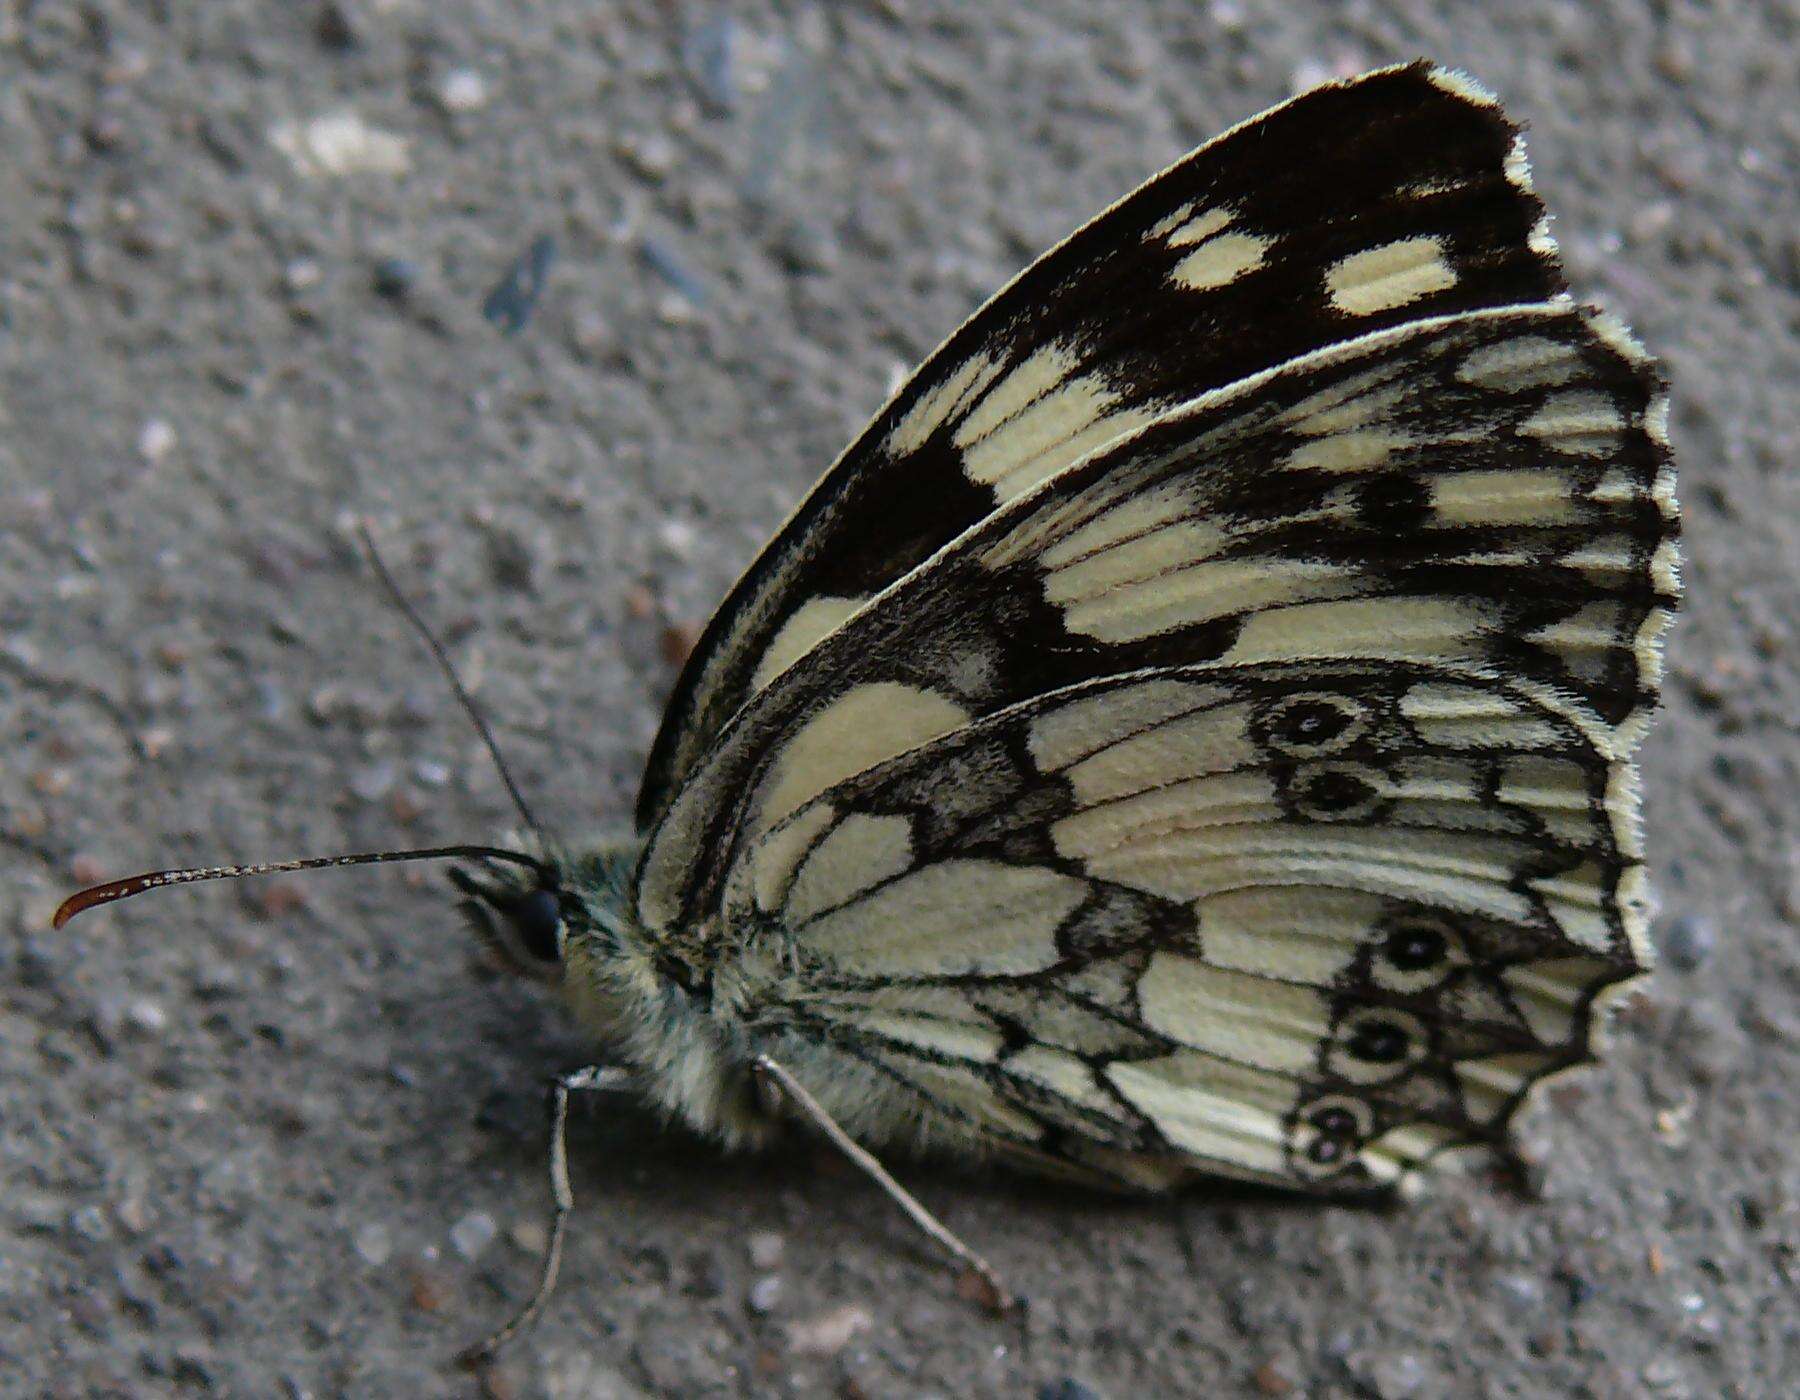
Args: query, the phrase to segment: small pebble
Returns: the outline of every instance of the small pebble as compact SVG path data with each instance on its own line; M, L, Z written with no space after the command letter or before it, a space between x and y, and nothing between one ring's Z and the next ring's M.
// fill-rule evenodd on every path
M766 1275L757 1279L748 1290L746 1305L749 1311L758 1315L765 1315L773 1311L778 1304L782 1290L780 1277L773 1275Z
M351 793L363 802L376 802L386 796L392 789L398 775L396 766L392 761L382 760L360 766L351 773L348 784Z
M443 110L450 113L465 113L478 110L487 104L488 95L486 82L480 73L471 68L457 68L442 74L436 85L435 93L436 100Z
M1420 1393L1426 1377L1424 1365L1417 1356L1409 1353L1386 1355L1363 1352L1346 1358L1346 1363L1356 1379L1385 1400L1400 1400Z
M403 257L388 257L377 262L372 272L372 285L377 294L387 299L397 301L405 299L417 284L421 275L418 265L411 260Z
M639 174L653 181L659 182L667 177L675 165L677 153L673 140L660 132L641 136L629 135L620 138L615 144L615 152Z
M691 324L698 318L698 307L687 295L677 291L669 291L657 299L655 311L658 321L670 326L681 326Z
M1252 1382L1259 1394L1271 1397L1283 1397L1291 1394L1295 1388L1295 1383L1281 1367L1271 1361L1259 1366L1252 1376Z
M69 1228L71 1232L88 1241L99 1242L109 1239L113 1232L105 1212L98 1205L87 1205L74 1210L69 1217Z
M394 1238L387 1231L387 1226L375 1220L366 1225L357 1225L355 1237L351 1242L351 1249L355 1249L357 1257L373 1269L378 1269L394 1255Z
M124 122L116 114L106 113L94 117L82 127L82 135L90 149L99 155L114 152L124 141L126 128Z
M865 1308L852 1304L846 1304L823 1314L788 1324L788 1347L793 1354L809 1356L832 1356L839 1352L855 1337L871 1329L874 1321Z
M414 778L422 785L431 788L441 788L449 782L451 771L447 765L435 760L421 759L416 761L413 767Z
M747 1247L750 1260L753 1266L760 1271L767 1271L779 1267L785 1251L785 1238L779 1232L764 1230L753 1232L748 1238Z
M734 62L738 31L731 17L722 17L705 22L689 32L683 44L683 59L702 96L714 111L722 114L731 111L739 98Z
M195 1349L185 1348L176 1353L170 1369L170 1379L176 1383L177 1388L202 1393L214 1393L217 1388L217 1381L205 1355Z
M423 1312L439 1312L449 1303L451 1294L448 1283L439 1270L427 1264L415 1270L411 1278L411 1292L413 1305Z
M491 1244L497 1233L497 1226L492 1217L484 1212L469 1212L452 1226L449 1238L454 1249L464 1258L475 1259Z
M291 295L301 294L317 285L322 279L323 273L320 264L312 258L300 257L292 259L284 265L282 277L284 289Z
M795 220L782 225L772 240L772 252L785 270L795 274L820 274L832 272L838 265L838 249L829 232L817 224Z
M149 1208L147 1200L141 1195L129 1195L114 1206L114 1216L122 1227L132 1235L143 1235L155 1222L155 1218Z
M1683 972L1695 972L1708 961L1716 949L1718 941L1717 925L1707 916L1695 914L1680 914L1670 919L1663 927L1660 946L1666 962L1672 969Z
M693 307L705 305L708 290L701 278L670 245L654 238L645 238L638 244L638 255L641 262Z
M337 0L326 0L320 7L314 31L319 43L326 48L337 50L347 50L356 46L358 38L353 22L344 5Z
M531 592L535 586L536 559L531 544L518 532L502 526L492 526L486 532L488 567L496 587L510 591Z
M665 547L678 554L685 556L693 549L698 535L693 526L685 521L671 517L663 522L658 529L659 542Z
M501 329L504 334L515 334L524 327L540 298L556 256L556 241L548 234L539 236L513 264L483 302L482 311L484 318Z
M153 418L145 422L140 431L137 443L138 452L148 462L154 464L159 462L173 450L177 443L177 435L173 427L165 420Z
M548 1247L549 1234L543 1220L529 1217L516 1222L508 1229L508 1237L514 1247L527 1254L536 1257L541 1256Z
M682 665L698 643L701 629L696 624L675 624L664 629L660 639L660 648L667 663L675 667Z
M54 985L56 979L57 961L54 951L44 940L26 933L17 945L13 965L14 975L20 985L40 989Z
M94 1031L107 1042L113 1042L123 1034L145 1035L160 1032L167 1024L167 1015L158 1004L146 998L129 998L119 995L101 995L96 1001L90 1021Z
M252 898L255 906L266 919L276 920L282 918L305 906L307 899L306 891L299 883L276 880L262 885L259 892Z
M333 177L357 174L378 174L397 176L410 169L410 154L406 138L368 125L355 111L337 111L305 121L280 123L270 130L270 142L290 160L298 174L308 178Z

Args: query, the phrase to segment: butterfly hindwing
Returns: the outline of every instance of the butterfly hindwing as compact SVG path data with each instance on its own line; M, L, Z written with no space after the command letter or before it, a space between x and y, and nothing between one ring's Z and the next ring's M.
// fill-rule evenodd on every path
M1328 1190L1387 1185L1451 1145L1502 1143L1507 1120L1534 1081L1587 1058L1595 1000L1645 964L1634 798L1622 764L1601 758L1580 727L1513 684L1460 669L1372 662L1296 662L1282 666L1194 666L1118 676L1014 706L829 788L742 852L723 909L733 928L768 930L763 955L782 971L743 992L758 1030L804 1044L795 1056L842 1058L826 1082L885 1076L998 1154L1128 1182L1187 1167Z
M1515 129L1490 96L1462 77L1420 62L1317 89L1254 118L1200 148L1113 206L1021 274L938 349L827 473L718 611L679 679L639 792L639 828L653 826L727 720L749 697L872 598L983 517L1115 437L1141 427L1203 392L1334 342L1407 320L1487 306L1543 302L1564 288Z
M651 930L707 926L731 852L836 781L1008 706L1099 677L1196 662L1248 665L1333 658L1463 665L1515 678L1581 727L1602 754L1628 753L1657 686L1656 643L1675 600L1674 516L1657 381L1644 356L1603 318L1565 302L1411 323L1332 347L1196 400L994 513L862 611L756 696L727 727L650 839L639 888L640 913Z
M1135 1185L1190 1168L1331 1191L1387 1185L1452 1146L1502 1145L1507 1121L1535 1081L1588 1058L1596 1000L1644 966L1635 800L1622 763L1601 757L1580 726L1518 685L1455 668L1378 661L1196 666L1114 677L1028 701L935 740L814 795L744 851L730 878L723 916L736 928L772 930L762 955L782 971L742 992L759 1033L782 1036L854 1119L873 1077L928 1104L918 1135L962 1132L996 1155Z

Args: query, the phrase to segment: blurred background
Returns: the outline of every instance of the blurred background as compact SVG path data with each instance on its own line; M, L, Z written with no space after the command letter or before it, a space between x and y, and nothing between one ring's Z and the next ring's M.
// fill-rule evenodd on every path
M385 869L170 891L47 931L48 912L74 884L154 866L492 838L512 815L463 715L358 556L350 524L366 513L397 576L449 644L539 811L562 831L622 825L673 672L715 603L791 505L916 360L1034 254L1201 139L1315 82L1423 54L1471 70L1526 123L1574 286L1629 319L1673 375L1691 603L1672 639L1669 706L1644 755L1665 971L1622 1021L1606 1068L1560 1091L1532 1127L1542 1199L1521 1202L1479 1177L1392 1213L1213 1191L1146 1205L908 1165L902 1176L1034 1299L1023 1337L958 1300L923 1239L825 1151L736 1161L612 1103L574 1124L575 1215L562 1286L543 1327L485 1381L497 1395L1142 1396L1777 1395L1795 1355L1800 1047L1796 701L1800 271L1794 11L1781 5L1475 3L609 4L580 0L9 1L0 5L0 1287L0 1364L10 1394L467 1394L447 1358L525 1296L544 1229L542 1081L589 1051L536 996L480 959L435 868Z

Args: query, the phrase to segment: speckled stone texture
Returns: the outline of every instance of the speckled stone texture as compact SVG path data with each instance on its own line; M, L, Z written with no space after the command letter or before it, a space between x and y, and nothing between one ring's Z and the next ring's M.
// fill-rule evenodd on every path
M1222 1191L1148 1205L907 1166L904 1177L1034 1298L1024 1336L969 1307L894 1210L824 1151L733 1161L617 1103L583 1113L572 1135L578 1204L562 1288L543 1327L485 1381L503 1396L1772 1396L1792 1393L1800 1264L1800 937L1797 396L1800 261L1793 9L1773 4L1230 2L745 6L434 0L26 3L0 10L0 1386L9 1395L441 1396L473 1392L448 1360L528 1288L545 1205L540 1082L588 1052L528 987L485 969L435 868L391 868L159 893L49 933L46 915L73 883L156 864L489 838L510 810L462 715L355 552L353 512L370 515L397 574L449 641L532 796L560 831L621 822L678 655L742 565L902 372L1030 256L1196 141L1313 81L1424 53L1471 69L1524 120L1575 285L1628 318L1673 375L1691 602L1672 638L1669 707L1644 756L1668 969L1622 1022L1610 1063L1536 1117L1544 1199L1524 1202L1477 1178L1390 1213ZM482 317L483 300L543 233L559 248L536 313L512 336Z

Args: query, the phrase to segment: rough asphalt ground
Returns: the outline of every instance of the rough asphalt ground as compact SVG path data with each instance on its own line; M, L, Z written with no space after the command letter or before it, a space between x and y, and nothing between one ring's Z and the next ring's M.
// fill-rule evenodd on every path
M1626 316L1673 374L1692 601L1672 639L1669 708L1644 757L1666 970L1621 1026L1609 1064L1537 1117L1546 1198L1525 1203L1471 1180L1397 1213L1222 1193L1144 1205L912 1166L903 1175L1036 1299L1025 1340L958 1301L921 1240L826 1152L734 1161L621 1107L582 1117L573 1136L577 1212L562 1288L542 1330L487 1381L494 1394L988 1396L1791 1395L1800 1329L1800 1036L1799 625L1800 233L1795 11L1783 4L1094 3L734 7L442 0L11 3L0 5L0 1387L8 1395L421 1396L470 1392L446 1361L527 1288L544 1205L540 1081L588 1053L528 988L483 970L435 868L395 868L161 893L48 933L46 915L72 883L160 864L488 838L509 810L459 711L356 555L345 521L368 512L402 581L446 636L533 797L561 830L621 822L679 649L776 522L907 367L1028 257L1199 139L1314 80L1424 53L1472 69L1525 121L1575 285ZM481 317L481 301L541 233L560 249L537 313L512 337Z

